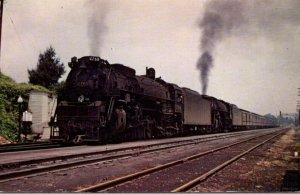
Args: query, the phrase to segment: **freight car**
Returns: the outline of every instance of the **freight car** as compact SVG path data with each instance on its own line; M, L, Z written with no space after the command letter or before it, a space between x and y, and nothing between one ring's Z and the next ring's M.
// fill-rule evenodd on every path
M135 70L121 64L109 64L107 61L95 56L87 56L78 59L74 56L69 64L71 70L66 80L64 88L59 92L57 107L54 116L51 120L51 141L70 142L78 143L83 142L96 142L119 141L168 137L183 135L220 132L235 130L258 128L274 127L276 123L268 118L240 109L236 106L210 96L201 95L197 92L187 88L181 88L175 84L169 83L160 78L156 78L154 68L146 68L146 75L137 76Z

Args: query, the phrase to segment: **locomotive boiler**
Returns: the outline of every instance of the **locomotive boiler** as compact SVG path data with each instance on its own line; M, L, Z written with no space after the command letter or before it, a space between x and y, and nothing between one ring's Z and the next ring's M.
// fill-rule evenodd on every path
M87 56L78 59L74 56L69 64L71 70L66 80L65 85L58 94L58 101L56 110L51 122L51 140L54 141L80 143L81 142L97 142L120 141L155 138L170 137L174 136L228 131L237 129L232 123L238 119L233 118L234 116L244 118L236 111L235 106L239 110L236 106L209 96L201 95L197 92L187 88L182 88L173 83L169 83L160 78L156 78L155 71L153 68L146 68L146 74L138 76L134 69L120 64L111 64L99 57L91 56ZM264 127L270 127L275 124L271 122ZM257 123L253 126L257 127L262 123ZM261 116L262 122L266 119Z

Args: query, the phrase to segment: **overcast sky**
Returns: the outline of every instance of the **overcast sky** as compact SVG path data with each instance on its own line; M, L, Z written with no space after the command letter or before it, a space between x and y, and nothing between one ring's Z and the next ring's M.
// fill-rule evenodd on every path
M296 112L297 91L300 86L300 0L246 0L242 2L237 0L219 1L214 2L202 0L122 0L97 1L73 0L10 0L5 2L3 17L1 59L0 68L3 73L10 76L18 82L28 82L27 69L36 68L39 53L44 52L46 48L52 45L69 73L69 68L67 64L72 56L98 55L112 63L121 63L135 69L138 75L145 73L146 67L155 67L157 76L162 77L165 81L175 83L182 87L188 87L201 93L202 91L197 62L202 52L200 43L203 36L203 26L199 25L207 11L215 11L229 20L220 26L225 30L227 24L231 25L228 31L224 31L214 43L213 60L213 67L210 69L207 94L235 104L241 108L261 114L273 113L278 116L280 110L285 113ZM224 3L230 5L228 10L223 8ZM241 18L235 23L234 18Z

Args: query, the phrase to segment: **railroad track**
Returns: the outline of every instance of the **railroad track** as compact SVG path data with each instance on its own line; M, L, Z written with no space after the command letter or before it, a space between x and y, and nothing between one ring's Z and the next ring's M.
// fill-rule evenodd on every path
M72 155L57 156L53 157L34 159L24 161L12 162L1 164L0 165L0 169L14 167L12 168L18 167L23 165L27 165L40 163L52 161L56 161L67 160L75 158L84 157L102 154L108 154L112 152L116 152L125 151L129 149L135 150L138 149L142 149L160 146L175 144L181 144L177 146L181 146L193 144L198 142L198 141L202 142L215 140L244 135L250 133L250 131L246 131L242 132L237 132L229 134L217 134L213 136L206 137L202 137L190 139L181 140L177 141L173 141L162 143L156 143L147 145L128 147L119 148L108 150L104 150L85 153L83 153ZM6 145L9 147L10 143L9 145Z
M252 151L260 146L264 145L285 132L286 131L274 132L253 137L234 143L203 152L171 162L151 168L116 178L97 184L74 191L76 192L150 192L181 192L186 191L203 181L214 174ZM197 172L198 169L200 173Z
M6 144L0 145L0 153L10 152L21 151L33 150L42 149L54 148L61 147L61 145L59 144L54 144L50 142L37 142L33 143L24 143L10 144Z
M240 136L245 135L245 133L239 132L240 133L226 134L191 140L184 140L177 142L160 143L144 146L138 146L126 148L115 149L81 154L75 155L54 157L50 158L36 159L33 160L14 163L2 164L1 168L3 169L0 175L0 182L4 182L16 179L21 179L25 177L35 176L50 172L55 172L68 169L75 167L81 166L85 166L89 164L98 163L104 161L121 158L148 153L161 151L163 150L186 146L194 144L196 145L204 142ZM45 163L44 166L40 163ZM17 168L21 166L23 168ZM12 166L15 169L11 169ZM38 163L38 167L36 166Z

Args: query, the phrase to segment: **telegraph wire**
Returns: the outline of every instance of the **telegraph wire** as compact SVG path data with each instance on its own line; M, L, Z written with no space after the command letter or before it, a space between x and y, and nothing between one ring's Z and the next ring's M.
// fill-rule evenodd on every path
M22 42L16 27L14 21L11 16L9 12L9 8L8 10L7 5L5 8L8 16L10 20L10 22L12 25L17 37L17 39L22 46L25 51L25 47L23 43L24 42Z

